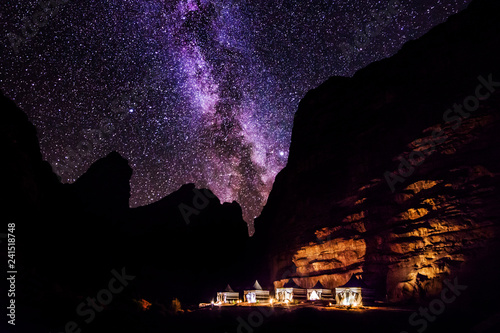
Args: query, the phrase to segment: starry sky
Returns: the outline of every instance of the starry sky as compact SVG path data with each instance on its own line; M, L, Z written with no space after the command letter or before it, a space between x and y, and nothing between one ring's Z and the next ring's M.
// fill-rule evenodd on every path
M389 1L361 0L270 1L266 0L66 0L6 1L0 3L0 23L3 35L0 64L0 88L24 110L37 128L43 156L65 182L71 183L84 173L93 162L115 150L127 159L134 171L131 181L131 208L159 200L187 182L211 189L223 202L240 202L251 234L253 219L261 213L277 173L286 165L294 115L300 100L306 93L333 75L349 76L371 62L393 55L406 41L417 38L452 14L464 9L471 0L402 0L390 17L379 16L390 6ZM358 33L368 26L375 32L360 45ZM348 44L354 46L349 56L341 48Z

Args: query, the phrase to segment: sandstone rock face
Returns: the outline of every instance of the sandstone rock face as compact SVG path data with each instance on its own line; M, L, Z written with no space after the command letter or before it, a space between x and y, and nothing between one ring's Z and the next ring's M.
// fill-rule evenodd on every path
M377 290L379 298L394 302L422 299L435 296L442 288L444 279L467 272L470 263L482 256L497 242L500 223L499 189L500 169L500 85L490 81L500 82L500 6L496 1L473 1L466 10L454 16L418 40L407 43L398 54L360 70L353 78L334 77L306 95L300 104L295 117L289 161L286 167L277 177L266 206L256 222L256 239L265 246L261 254L267 264L268 280L278 286L291 277L302 287L310 287L319 280L326 288L335 288L347 282L352 274L360 272L366 284Z

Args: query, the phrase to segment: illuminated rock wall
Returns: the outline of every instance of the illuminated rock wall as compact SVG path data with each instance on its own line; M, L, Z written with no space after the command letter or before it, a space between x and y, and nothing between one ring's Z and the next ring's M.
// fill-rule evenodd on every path
M448 110L477 93L476 89L490 74L494 82L500 82L500 24L498 3L491 1L474 1L467 10L454 16L418 40L407 43L398 54L360 70L353 78L333 77L316 89L309 92L300 104L295 119L288 165L277 177L267 204L256 223L256 241L263 246L261 258L268 265L262 270L269 273L268 282L280 286L291 277L302 287L312 287L318 280L327 288L335 288L347 282L353 273L362 272L364 281L379 292L379 297L394 302L433 296L440 291L444 279L467 271L470 263L477 258L485 256L498 239L500 210L500 135L500 86L485 98L480 98L477 110L450 122ZM386 172L397 172L398 181L393 181L393 192ZM402 160L411 160L413 155L414 165L399 168ZM421 151L423 159L414 158ZM480 92L489 92L485 85Z

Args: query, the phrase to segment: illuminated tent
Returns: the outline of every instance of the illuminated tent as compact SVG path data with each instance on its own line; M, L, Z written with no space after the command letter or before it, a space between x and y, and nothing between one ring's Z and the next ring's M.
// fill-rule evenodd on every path
M288 279L290 280L281 288L276 288L275 292L276 300L279 302L291 302L295 300L306 300L306 290L298 286L292 279Z
M362 306L362 292L367 289L366 284L355 274L353 274L350 280L344 285L335 289L336 295L336 305L343 306Z
M270 298L270 294L268 290L263 290L257 280L256 280L253 286L249 289L248 290L244 290L244 298L246 302L250 303L265 302L269 302Z
M308 288L307 291L307 300L312 300L310 301L319 300L333 300L333 296L332 291L333 290L324 288L324 287L319 280L313 288Z
M234 291L230 286L229 283L224 291L222 292L217 292L217 303L236 303L239 299L239 293Z

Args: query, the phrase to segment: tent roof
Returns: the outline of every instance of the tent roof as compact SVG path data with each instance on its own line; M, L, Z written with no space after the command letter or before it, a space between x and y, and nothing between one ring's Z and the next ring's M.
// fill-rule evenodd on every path
M262 288L258 282L257 280L256 280L252 288L254 288L251 290L262 290Z
M319 280L318 281L313 288L310 289L327 289L325 288L324 287Z
M367 288L367 286L360 277L359 279L356 274L354 274L350 277L352 278L344 285L340 287L343 288L353 288L357 287L362 288Z
M225 289L224 291L227 292L234 292L234 291L229 284L228 284Z
M283 288L296 288L303 289L297 285L294 281L293 279L289 279L289 281L284 284Z

